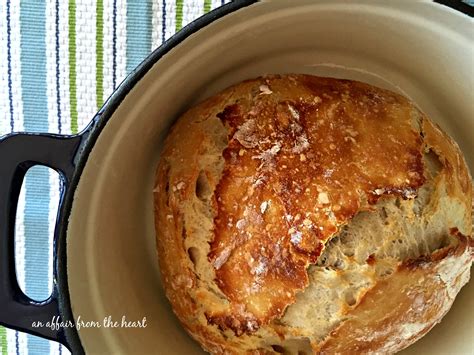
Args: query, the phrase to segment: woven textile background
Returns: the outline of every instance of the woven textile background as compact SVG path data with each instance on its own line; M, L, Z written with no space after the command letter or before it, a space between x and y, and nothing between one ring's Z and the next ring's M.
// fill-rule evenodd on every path
M69 134L81 131L108 97L126 76L133 69L153 50L183 26L212 9L221 5L229 0L0 0L0 136L14 131L47 132ZM56 217L59 192L59 177L44 167L33 167L27 175L18 205L16 229L16 256L18 280L21 287L29 297L39 300L47 298L52 288L52 234ZM68 354L67 349L53 342L0 327L0 354Z
M49 132L68 134L81 131L108 97L126 76L133 69L153 50L183 26L226 1L218 0L0 0L0 135L16 131ZM34 167L28 172L20 198L17 214L16 233L17 277L21 288L32 298L39 300L48 298L52 285L52 232L55 221L59 194L58 176L44 167ZM0 327L0 354L68 354L68 349L56 343Z

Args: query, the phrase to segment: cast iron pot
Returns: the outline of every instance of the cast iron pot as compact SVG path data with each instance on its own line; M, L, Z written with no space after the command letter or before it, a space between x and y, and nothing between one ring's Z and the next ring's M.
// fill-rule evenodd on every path
M152 193L155 170L162 142L173 121L194 103L234 83L263 74L297 72L359 80L400 92L414 100L420 108L447 130L458 142L472 171L474 164L473 64L472 8L457 1L445 1L441 4L415 1L407 2L330 0L262 1L244 0L228 4L200 18L182 30L150 55L118 88L84 131L74 136L23 133L4 136L0 144L0 324L60 342L76 353L123 353L202 354L201 350L181 328L168 305L161 286L155 248ZM38 164L55 169L61 175L62 191L54 241L54 278L52 296L43 302L35 302L22 293L16 281L14 254L14 224L17 201L24 175L30 167ZM474 288L471 284L463 289L450 312L439 326L404 353L463 354L472 352L472 320L468 309L474 309ZM70 327L76 320L102 322L108 315L115 321L142 321L146 316L146 328ZM57 319L65 325L57 329L32 327L32 321L48 322Z

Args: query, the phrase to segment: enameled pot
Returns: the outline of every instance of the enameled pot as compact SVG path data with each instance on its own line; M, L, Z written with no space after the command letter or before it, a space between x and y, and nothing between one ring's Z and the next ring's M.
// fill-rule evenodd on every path
M74 137L45 134L11 134L0 139L0 324L61 342L75 353L144 354L201 354L202 350L182 329L171 311L161 286L155 246L152 190L155 170L162 142L173 121L194 103L234 83L264 74L297 72L359 80L399 92L409 97L458 141L472 172L474 168L474 126L472 8L457 1L442 1L443 4L421 1L280 0L262 1L245 0L232 2L200 18L182 30L150 55L120 86L84 131ZM52 297L41 303L33 301L22 293L16 281L14 254L14 220L19 191L27 168L40 163L56 170L61 174L63 190L54 241L54 283ZM445 319L420 341L406 350L403 354L469 354L474 346L471 332L474 325L470 310L474 309L474 287L472 281L461 292ZM142 321L146 316L146 327L129 328L123 327L70 327L76 320L102 322L109 315L113 320ZM65 325L57 329L32 327L32 321L50 322L55 317Z

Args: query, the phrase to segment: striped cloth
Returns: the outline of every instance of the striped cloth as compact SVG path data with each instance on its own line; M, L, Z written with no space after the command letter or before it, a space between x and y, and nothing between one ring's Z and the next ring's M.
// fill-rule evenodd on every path
M220 0L0 0L0 135L16 131L47 132L67 134L80 132L88 123L107 98L126 76L154 49L189 22L225 2ZM59 197L59 180L57 174L44 167L37 166L29 170L20 195L16 226L16 262L18 282L23 291L33 299L42 300L48 297L52 288L52 238ZM68 350L56 343L5 328L0 327L0 354L67 354Z
M0 135L15 131L48 132L69 134L81 131L112 92L128 73L136 67L147 54L189 22L229 0L0 0ZM31 298L39 300L47 298L52 288L52 237L59 197L59 176L44 167L34 167L28 173L19 199L16 228L16 267L20 286ZM56 343L0 327L0 354L67 354L68 350Z

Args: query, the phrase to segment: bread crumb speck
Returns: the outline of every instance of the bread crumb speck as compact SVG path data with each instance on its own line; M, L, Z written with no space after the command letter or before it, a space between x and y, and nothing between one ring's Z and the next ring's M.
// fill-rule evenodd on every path
M360 134L357 131L351 128L347 128L346 131L351 137L356 137Z
M302 233L299 231L294 231L290 236L290 240L292 244L296 245L300 244L300 243L302 239Z
M377 195L382 195L385 191L384 189L380 188L376 189L375 188L374 193Z
M288 105L288 108L290 112L294 119L299 120L300 116L299 112L291 105Z
M268 95L273 93L267 85L260 85L259 89L260 91L260 95Z
M260 275L264 274L267 270L267 264L265 258L263 257L259 262L259 263L255 269L254 270L256 275Z
M325 171L324 169L323 176L324 178L328 178L331 177L334 171L334 169L326 169Z
M292 152L297 154L302 153L302 152L310 147L310 144L308 140L307 136L305 132L302 133L302 134L296 137L296 141L293 148L292 147Z
M329 199L327 193L323 192L320 192L318 195L318 202L322 204L327 204L329 203Z
M217 258L213 261L213 265L216 270L219 270L222 266L228 259L230 255L231 251L231 249L230 247L226 247Z
M243 229L245 227L246 223L247 222L243 219L241 219L236 222L236 227L239 229Z

